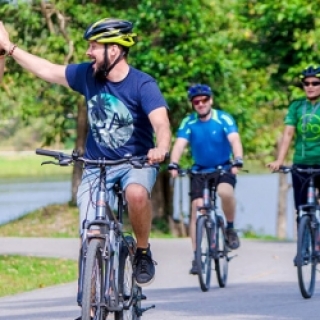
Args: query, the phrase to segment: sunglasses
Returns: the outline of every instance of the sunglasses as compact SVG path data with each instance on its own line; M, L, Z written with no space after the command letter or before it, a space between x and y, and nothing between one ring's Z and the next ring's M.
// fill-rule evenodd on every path
M195 106L199 105L200 103L204 103L203 104L208 102L210 99L210 97L205 97L205 98L194 100L196 99L192 100L192 104Z
M320 86L320 81L310 81L312 82L306 81L302 81L303 86L307 87L311 85L312 86Z

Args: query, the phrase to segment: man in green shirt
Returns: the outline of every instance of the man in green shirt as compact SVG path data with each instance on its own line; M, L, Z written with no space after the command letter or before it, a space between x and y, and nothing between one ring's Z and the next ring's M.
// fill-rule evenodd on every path
M285 126L277 160L267 165L271 170L276 171L283 164L292 140L294 137L294 149L293 164L298 167L303 168L313 167L314 168L320 168L320 66L309 66L301 72L300 77L303 89L305 93L305 97L293 101L289 106L288 112L285 118ZM306 182L310 175L306 173L299 173L299 175L292 173L292 184L296 211L298 214L298 209L300 205L306 204L307 200L307 190L308 184ZM320 176L315 176L315 184L319 191L320 183ZM297 215L297 223L299 222Z

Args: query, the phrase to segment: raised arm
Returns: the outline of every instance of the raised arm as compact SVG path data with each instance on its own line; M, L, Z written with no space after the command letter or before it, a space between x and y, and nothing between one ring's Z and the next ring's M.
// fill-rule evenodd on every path
M0 20L0 47L3 47L6 51L8 55L12 57L15 61L25 69L32 73L38 77L48 82L59 84L68 87L68 85L65 74L66 66L62 65L54 64L47 60L31 54L23 50L15 45L10 41L8 33L5 28L2 22Z
M4 72L5 60L5 56L6 55L2 54L0 56L0 83L2 80ZM1 52L1 48L0 50Z

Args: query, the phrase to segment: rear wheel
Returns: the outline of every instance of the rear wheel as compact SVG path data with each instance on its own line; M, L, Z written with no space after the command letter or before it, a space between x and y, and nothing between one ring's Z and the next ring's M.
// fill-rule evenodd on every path
M81 320L90 320L92 315L95 320L106 320L107 312L105 307L100 304L104 304L105 299L104 296L104 290L105 266L103 262L102 255L102 248L101 241L97 239L91 239L89 244L85 261L84 278L83 284L82 307L82 311Z
M314 231L311 227L311 220L309 215L304 215L300 220L298 230L297 253L296 261L297 267L299 285L301 293L304 298L309 298L313 295L315 286L316 272L316 266L317 262L315 256L315 246Z
M212 260L210 254L210 242L211 226L210 229L207 225L208 218L204 215L198 217L196 225L196 261L197 267L200 286L202 291L208 291L210 287L211 275L211 262Z
M218 283L221 288L226 286L228 274L228 250L226 245L226 241L225 237L224 228L223 224L224 224L223 218L217 215L216 241L216 245L215 266L216 274Z
M139 312L141 307L141 298L142 292L141 288L137 285L133 278L133 268L132 263L133 255L136 249L136 244L134 239L130 236L126 236L125 239L129 246L124 242L121 243L119 261L119 294L123 301L124 306L124 310L115 313L115 320L139 320L140 316ZM131 304L129 302L132 297Z

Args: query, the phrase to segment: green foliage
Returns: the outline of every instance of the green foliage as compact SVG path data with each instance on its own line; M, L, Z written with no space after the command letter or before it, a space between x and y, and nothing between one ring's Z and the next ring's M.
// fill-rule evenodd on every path
M275 143L283 128L283 120L289 101L301 95L297 75L307 64L318 61L318 45L320 38L320 19L317 14L320 8L320 3L303 0L284 1L225 0L152 1L148 0L132 1L123 0L93 1L51 1L45 4L50 10L50 15L46 17L40 1L22 2L17 5L0 5L0 13L11 36L11 40L32 53L58 63L75 63L85 60L87 44L82 37L84 31L89 24L101 18L113 16L133 21L138 35L138 44L130 50L129 62L134 66L152 75L158 82L170 107L170 118L174 134L182 118L192 110L186 96L186 89L191 83L198 82L208 83L214 89L216 106L231 113L237 121L244 145L246 158L257 159L264 162L274 156ZM22 69L11 59L7 64L4 80L0 85L2 101L0 111L4 119L22 117L26 122L35 117L43 119L45 144L72 139L71 134L76 125L77 107L81 101L79 95L63 87L45 83ZM189 164L190 156L187 151L183 161Z

